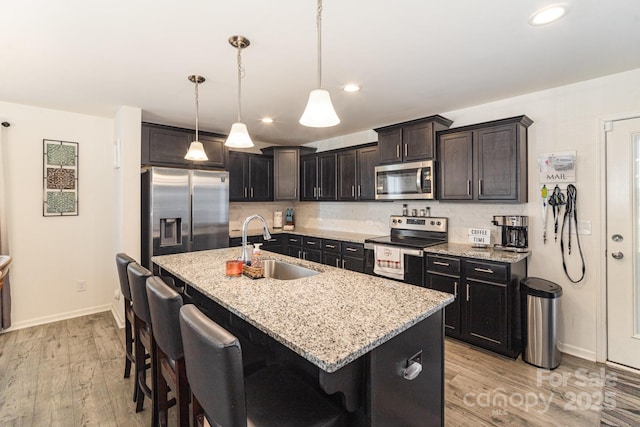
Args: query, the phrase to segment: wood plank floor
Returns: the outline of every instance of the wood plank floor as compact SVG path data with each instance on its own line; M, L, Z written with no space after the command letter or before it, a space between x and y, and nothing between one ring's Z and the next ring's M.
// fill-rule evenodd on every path
M132 400L133 378L123 379L124 357L124 331L117 329L110 313L106 312L31 328L0 334L0 426L150 426L150 402L145 400L145 410L137 414ZM570 356L564 356L560 367L551 372L538 369L519 360L515 361L483 351L453 340L447 340L445 358L446 426L640 426L640 377ZM171 411L171 422L175 425L175 414Z

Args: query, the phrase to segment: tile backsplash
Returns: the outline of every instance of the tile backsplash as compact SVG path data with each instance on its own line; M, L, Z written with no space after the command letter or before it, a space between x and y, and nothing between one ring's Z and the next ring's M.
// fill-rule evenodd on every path
M245 217L255 213L264 216L269 226L273 227L273 212L293 207L295 211L295 224L302 227L379 235L387 235L389 231L389 215L402 213L402 203L407 203L410 212L412 208L419 209L430 207L432 217L449 217L449 242L468 243L468 228L491 228L491 242L497 242L499 238L499 228L491 224L493 215L527 215L527 205L484 204L466 203L441 203L437 201L394 201L392 202L292 202L230 203L229 215L230 221L230 230L240 230ZM259 227L259 222L250 224L251 229Z

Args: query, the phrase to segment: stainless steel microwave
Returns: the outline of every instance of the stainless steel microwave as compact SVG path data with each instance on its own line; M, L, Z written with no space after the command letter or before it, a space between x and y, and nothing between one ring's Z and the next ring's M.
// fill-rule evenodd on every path
M396 164L379 166L375 167L375 200L420 199L435 199L436 194L435 169L435 163L432 159L426 161Z

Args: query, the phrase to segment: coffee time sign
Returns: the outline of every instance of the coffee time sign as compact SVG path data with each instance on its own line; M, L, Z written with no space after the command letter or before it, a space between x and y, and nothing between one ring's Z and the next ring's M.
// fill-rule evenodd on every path
M468 232L469 242L476 246L486 246L490 245L490 235L491 237L490 229L470 228L469 227Z

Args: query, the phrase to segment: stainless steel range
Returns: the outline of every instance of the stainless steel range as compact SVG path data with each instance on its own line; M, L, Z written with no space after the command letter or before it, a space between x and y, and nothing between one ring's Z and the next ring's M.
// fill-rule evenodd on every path
M412 217L391 215L390 222L391 235L365 239L365 249L367 249L367 272L417 285L423 286L424 267L423 262L423 248L448 242L448 219L440 217Z

